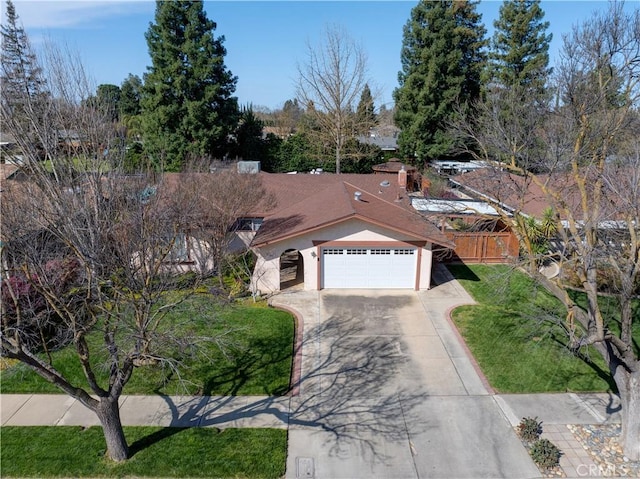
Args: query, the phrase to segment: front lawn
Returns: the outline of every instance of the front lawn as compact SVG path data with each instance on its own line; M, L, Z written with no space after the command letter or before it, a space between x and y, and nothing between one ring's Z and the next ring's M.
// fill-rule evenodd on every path
M452 265L448 268L479 304L457 308L451 316L492 387L502 393L578 392L616 390L604 361L593 348L586 348L580 351L581 357L576 357L567 347L567 338L560 324L550 321L550 317L563 318L567 315L561 303L537 285L525 274L504 265Z
M170 368L159 365L150 365L137 367L123 394L212 395L281 395L288 391L291 373L294 339L294 320L291 314L267 307L263 304L235 304L220 306L210 294L196 294L177 307L166 320L165 334L170 329L176 330L177 335L188 335L193 338L206 337L211 339L199 343L197 348L173 347L171 357L182 364L177 373ZM17 364L3 371L0 384L2 393L60 393L60 391L21 364ZM75 384L82 386L86 384L79 362L71 346L53 353L53 365ZM90 339L95 351L93 361L97 366L104 357L100 334L96 332ZM103 368L97 367L104 384L106 373Z
M105 460L105 444L101 427L74 427L56 426L51 427L3 427L0 458L2 466L2 477L36 477L40 478L59 477L165 477L194 478L198 477L235 478L275 478L284 477L287 447L286 431L277 429L243 429L187 428L131 427L123 428L133 457L121 465Z

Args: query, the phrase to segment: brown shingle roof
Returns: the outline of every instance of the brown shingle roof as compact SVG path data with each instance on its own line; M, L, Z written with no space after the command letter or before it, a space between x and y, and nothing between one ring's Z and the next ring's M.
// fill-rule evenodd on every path
M579 219L583 217L585 213L581 204L580 194L576 185L575 178L571 172L556 172L552 175L541 174L536 177L537 181L496 169L486 168L455 176L451 179L465 188L475 196L483 197L491 201L500 203L508 209L539 218L543 216L543 211L550 206L550 200L545 194L539 184L547 185L556 197L552 202L563 206L558 212L561 220L566 220L566 213L570 212L573 217ZM607 200L614 203L620 201L613 195L608 195ZM588 188L590 183L587 179L586 183ZM580 175L587 175L586 171Z
M507 209L538 217L542 214L548 203L539 187L531 182L527 182L524 178L501 170L490 168L485 168L454 176L452 180L464 187L475 196L483 197L492 202L497 202Z
M377 164L372 167L373 171L377 172L392 173L396 173L400 171L404 167L405 171L410 172L415 172L417 171L416 167L411 166L403 163L400 159L396 158L392 158L387 163Z
M279 241L344 221L355 218L412 236L419 240L427 240L449 247L453 246L445 236L433 225L412 209L404 190L397 186L397 176L367 175L348 174L294 175L261 173L264 186L276 196L278 200L276 207L266 215L264 222L253 240L253 245L262 245ZM360 201L355 199L355 192L361 192ZM381 186L381 181L389 181L389 186Z

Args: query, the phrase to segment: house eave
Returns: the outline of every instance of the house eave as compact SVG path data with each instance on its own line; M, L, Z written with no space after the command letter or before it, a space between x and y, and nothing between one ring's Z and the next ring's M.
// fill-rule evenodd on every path
M418 235L405 229L400 228L381 222L377 221L365 216L353 213L349 215L302 230L291 234L285 235L268 240L255 243L252 242L250 246L258 248L274 244L294 238L351 220L356 219L388 230L407 235L419 241L424 241L446 247L451 249L455 249L455 244L448 241L440 241L424 235Z

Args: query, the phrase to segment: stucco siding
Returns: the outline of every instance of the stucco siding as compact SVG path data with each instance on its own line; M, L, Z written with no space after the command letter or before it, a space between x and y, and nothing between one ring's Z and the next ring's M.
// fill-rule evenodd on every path
M345 242L351 244L358 243L369 244L386 243L394 241L410 242L416 239L360 220L355 219L346 222L330 226L321 230L315 231L270 245L254 248L258 258L252 281L252 288L259 290L262 294L278 291L280 287L280 256L287 250L298 250L302 256L304 267L304 290L316 290L320 288L320 248L323 243ZM428 244L421 249L419 271L419 289L429 289L430 281L432 261L431 246ZM406 274L414 274L409 270Z
M427 243L421 250L421 255L419 269L419 284L418 289L430 289L431 285L431 273L433 264L432 243Z

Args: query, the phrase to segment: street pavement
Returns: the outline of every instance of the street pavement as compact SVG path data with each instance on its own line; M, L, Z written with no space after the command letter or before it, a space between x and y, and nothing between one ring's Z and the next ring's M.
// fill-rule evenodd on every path
M124 425L191 426L204 427L263 427L288 428L289 440L286 479L427 478L533 478L541 475L512 429L525 416L536 417L562 438L566 447L575 447L576 457L561 463L568 477L583 477L591 462L564 430L566 424L596 424L620 421L617 397L600 394L561 394L515 395L494 394L449 320L449 311L458 305L473 303L466 291L441 268L434 273L435 285L431 290L416 292L397 290L373 291L343 290L299 291L279 294L271 299L272 305L295 312L301 333L294 377L294 395L283 397L254 396L226 397L132 396L121 397L121 417ZM57 425L98 425L96 416L79 403L65 395L15 395L0 395L0 413L2 426Z

